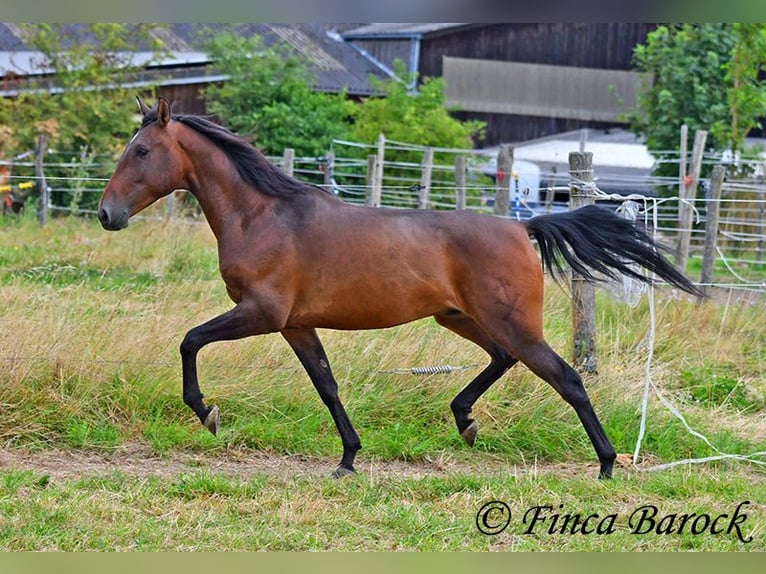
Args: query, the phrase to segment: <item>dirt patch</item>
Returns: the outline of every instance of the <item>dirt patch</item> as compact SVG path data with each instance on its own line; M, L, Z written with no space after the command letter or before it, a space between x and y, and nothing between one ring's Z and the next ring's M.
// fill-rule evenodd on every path
M0 447L0 472L27 470L61 481L110 475L117 472L138 478L174 478L184 474L205 472L244 479L264 474L286 479L297 476L328 477L338 464L334 458L299 455L285 455L242 448L232 448L212 453L177 451L166 454L158 454L148 446L140 443L131 443L122 446L107 454L75 449L56 449L41 451L31 451ZM493 476L525 476L550 475L560 478L598 477L599 465L593 462L541 463L534 461L520 464L510 463L498 456L477 452L458 460L447 453L417 461L371 461L359 456L356 465L357 471L372 482L381 479L403 480L454 475ZM619 454L615 464L615 477L643 473L632 465L632 455ZM754 482L766 482L765 474L744 464L735 470ZM655 457L645 455L638 466L648 469L660 463ZM708 469L707 465L700 465L700 472Z
M263 474L285 477L304 476L328 477L337 464L335 459L297 455L291 456L244 449L230 449L214 453L175 452L159 455L148 446L136 443L125 445L108 454L72 449L34 451L0 448L0 471L31 470L38 474L48 474L52 479L66 480L107 475L118 472L141 478L156 477L166 478L202 471L231 476L246 477ZM357 471L373 480L377 478L417 478L455 474L487 475L491 474L530 475L551 473L558 476L598 476L598 465L569 463L555 464L512 464L478 452L475 461L460 461L444 456L412 462L400 461L369 461L359 457L356 465Z

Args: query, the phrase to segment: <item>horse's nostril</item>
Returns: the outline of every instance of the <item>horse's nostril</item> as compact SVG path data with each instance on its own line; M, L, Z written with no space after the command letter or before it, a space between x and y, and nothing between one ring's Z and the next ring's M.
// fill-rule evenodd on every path
M97 216L103 228L109 231L116 231L124 228L127 226L129 217L127 209L114 209L114 205L108 209L104 207L99 208Z

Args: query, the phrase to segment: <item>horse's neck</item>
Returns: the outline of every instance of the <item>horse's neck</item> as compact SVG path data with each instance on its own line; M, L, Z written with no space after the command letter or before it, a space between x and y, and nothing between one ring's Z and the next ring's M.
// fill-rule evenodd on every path
M215 236L221 240L227 229L244 227L245 220L249 221L271 210L273 199L262 194L252 188L238 176L232 165L227 169L221 169L219 174L213 169L205 169L203 174L198 173L195 182L190 190L197 200ZM218 165L226 165L219 162L209 162Z

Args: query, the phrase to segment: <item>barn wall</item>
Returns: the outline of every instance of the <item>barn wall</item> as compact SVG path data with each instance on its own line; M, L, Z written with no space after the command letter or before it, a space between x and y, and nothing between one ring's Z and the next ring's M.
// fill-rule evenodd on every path
M619 121L621 115L635 106L640 87L651 79L635 72L576 67L445 57L444 68L447 104L469 111L537 116L547 116L594 121Z
M622 70L630 70L634 46L645 41L646 37L655 25L643 23L546 23L542 24L517 24L473 25L426 36L421 44L419 68L424 76L443 76L442 61L445 56L553 65Z
M576 130L584 128L602 130L607 130L623 125L615 122L606 122L588 121L565 118L559 118L547 116L527 116L493 113L468 112L458 111L451 114L461 121L474 120L484 122L486 126L482 137L476 137L474 142L477 148L495 146L501 143L508 143L521 142L536 139L543 136Z
M487 145L531 139L584 127L602 129L625 124L618 119L623 109L604 87L613 82L627 103L634 99L639 75L624 73L632 69L632 56L635 45L645 42L647 35L657 26L645 23L502 23L493 25L475 24L431 34L423 38L420 49L420 77L445 77L445 63L452 58L483 60L475 66L463 61L461 72L446 78L448 99L465 111L453 114L462 119L477 119L487 123L486 138L480 143ZM565 93L572 81L581 83L579 103ZM503 69L503 63L511 63L516 66ZM546 66L566 67L557 71ZM575 68L589 69L579 73ZM461 84L450 86L450 80ZM615 71L611 78L607 71Z
M207 113L205 101L202 92L207 84L194 83L196 84L178 84L162 85L158 90L158 95L161 95L173 103L173 108L180 113L205 115Z

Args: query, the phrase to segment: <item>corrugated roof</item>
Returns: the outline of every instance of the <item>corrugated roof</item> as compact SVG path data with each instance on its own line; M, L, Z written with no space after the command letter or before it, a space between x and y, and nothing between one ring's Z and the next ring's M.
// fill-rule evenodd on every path
M343 35L346 38L372 37L391 36L389 37L402 36L425 35L431 33L466 25L466 23L373 23L346 31Z
M336 92L346 88L351 95L368 95L375 92L368 76L384 77L383 72L371 62L362 56L341 37L342 32L349 28L357 27L357 24L334 24L322 23L288 24L251 23L241 24L223 24L212 23L199 25L177 24L171 25L171 30L191 45L199 49L204 46L205 38L217 34L228 32L247 37L259 35L267 46L279 41L285 42L294 49L296 53L304 59L314 71L315 79L314 85L316 90Z
M0 23L0 51L12 51L25 50L27 48L24 42L20 37L18 26L13 24Z
M200 24L178 23L170 24L152 33L156 37L162 39L168 49L177 55L187 52L197 55L203 51L207 40L214 35L229 32L245 36L260 35L267 46L279 41L285 41L307 62L315 77L314 85L316 90L336 92L346 89L351 95L369 95L375 91L369 80L370 75L381 78L386 77L383 71L372 62L365 58L353 47L343 40L341 34L349 29L358 28L359 23L283 24L251 23L247 24L220 24L216 23ZM0 23L0 62L9 62L17 58L23 52L31 52L21 36L19 26ZM82 24L67 24L69 33L88 35L88 26ZM147 49L137 45L135 50ZM168 68L168 73L172 75L172 69ZM24 56L23 61L28 62L28 58ZM175 62L167 62L171 67Z

